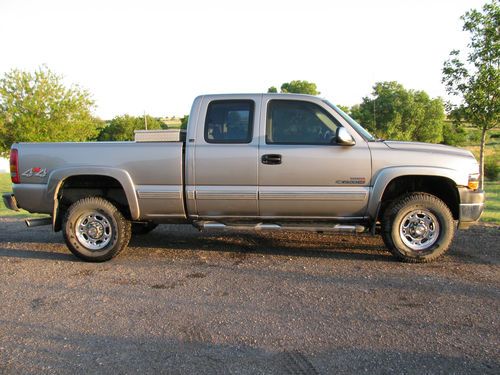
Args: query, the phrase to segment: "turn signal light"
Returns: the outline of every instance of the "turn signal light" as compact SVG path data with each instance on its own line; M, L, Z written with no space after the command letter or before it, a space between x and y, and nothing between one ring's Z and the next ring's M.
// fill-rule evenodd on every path
M18 150L16 149L11 149L10 158L10 169L11 179L12 183L16 184L20 183L19 169L18 166Z
M469 177L468 184L468 188L472 190L477 190L479 187L479 173L474 173L476 174L470 174Z

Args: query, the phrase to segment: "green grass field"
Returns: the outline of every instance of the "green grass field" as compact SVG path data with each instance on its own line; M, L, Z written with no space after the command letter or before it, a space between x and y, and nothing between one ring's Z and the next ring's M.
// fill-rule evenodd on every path
M500 224L500 181L488 181L486 184L486 190L487 200L486 209L482 217L482 221L492 223L496 223ZM0 203L0 216L13 216L20 217L35 216L25 211L16 212L8 210L4 205L2 200ZM0 176L0 192L11 192L11 187L10 178L9 174L3 173Z
M6 216L22 218L38 216L39 215L32 214L26 211L22 210L19 212L17 212L7 209L3 203L3 198L0 202L0 217L4 217ZM7 173L0 173L0 193L10 192L12 191L11 186L10 175Z
M500 181L487 181L485 189L486 193L486 208L481 218L481 221L486 222L500 224Z

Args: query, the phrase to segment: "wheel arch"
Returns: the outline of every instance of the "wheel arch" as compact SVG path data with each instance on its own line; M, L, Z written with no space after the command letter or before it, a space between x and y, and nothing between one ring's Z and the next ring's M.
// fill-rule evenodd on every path
M457 186L468 185L463 176L459 174L454 170L446 168L428 167L395 167L382 170L376 178L373 187L368 206L368 215L376 222L379 218L384 208L384 204L387 204L390 200L407 192L411 192L422 191L436 196L445 202L452 212L454 219L458 220L460 199Z
M130 219L137 220L140 215L139 205L134 186L131 176L124 170L112 168L92 167L83 167L79 168L67 168L53 171L49 177L47 184L47 199L53 200L53 213L52 217L53 223L53 228L55 231L60 230L60 195L66 186L73 181L86 178L91 181L99 181L101 189L108 182L112 182L113 187L120 188L123 192Z

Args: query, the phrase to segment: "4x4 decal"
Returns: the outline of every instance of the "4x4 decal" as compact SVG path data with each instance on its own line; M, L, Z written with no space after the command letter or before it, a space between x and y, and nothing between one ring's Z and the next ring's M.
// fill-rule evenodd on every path
M32 176L39 177L45 177L47 174L47 168L33 167L34 168L29 169L22 173L22 176L27 177L34 177Z

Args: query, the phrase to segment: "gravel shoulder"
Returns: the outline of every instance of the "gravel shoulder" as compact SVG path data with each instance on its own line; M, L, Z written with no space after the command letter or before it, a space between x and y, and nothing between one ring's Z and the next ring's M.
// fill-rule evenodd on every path
M252 374L409 373L500 374L500 285L499 226L482 226L459 232L450 252L440 261L429 264L405 264L396 261L385 251L380 237L300 233L201 233L188 226L161 226L148 235L133 238L129 249L110 262L94 264L77 261L64 246L61 233L53 233L46 227L27 229L19 219L0 217L0 374L84 374L93 373Z

